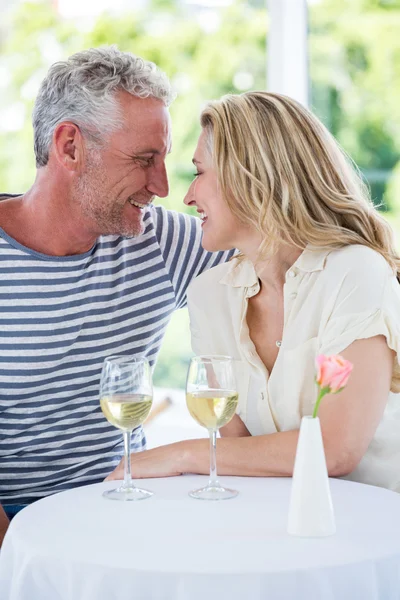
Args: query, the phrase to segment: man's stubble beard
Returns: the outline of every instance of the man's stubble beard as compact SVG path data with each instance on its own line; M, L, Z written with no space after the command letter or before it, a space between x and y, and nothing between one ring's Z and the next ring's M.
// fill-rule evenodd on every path
M75 192L76 200L79 205L84 217L94 223L100 235L117 235L130 238L139 236L143 231L143 227L142 222L134 221L128 224L124 220L123 213L126 201L122 202L118 199L110 200L107 191L111 188L99 150L92 151L85 170L83 174L79 179L76 185Z

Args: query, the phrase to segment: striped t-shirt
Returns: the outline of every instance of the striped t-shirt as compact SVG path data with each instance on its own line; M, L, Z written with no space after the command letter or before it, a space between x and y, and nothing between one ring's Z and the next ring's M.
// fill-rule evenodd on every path
M47 256L22 246L0 229L0 501L4 504L24 504L60 490L100 481L116 467L123 453L122 433L106 421L99 406L99 378L104 358L112 354L144 355L153 365L172 311L186 304L186 289L192 278L206 269L227 259L227 253L212 254L202 250L200 220L158 207L149 207L144 216L145 233L134 239L111 236L100 237L91 250L83 254L64 257ZM132 434L132 450L141 450L145 443L142 429L138 428Z

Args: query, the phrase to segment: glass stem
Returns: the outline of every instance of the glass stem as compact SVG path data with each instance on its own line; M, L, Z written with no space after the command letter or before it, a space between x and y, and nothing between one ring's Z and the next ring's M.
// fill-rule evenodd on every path
M124 481L122 487L125 489L130 489L134 487L131 477L131 431L124 431L123 435L124 441Z
M216 445L217 431L212 429L209 433L210 437L210 474L209 487L220 487L217 477L216 454Z

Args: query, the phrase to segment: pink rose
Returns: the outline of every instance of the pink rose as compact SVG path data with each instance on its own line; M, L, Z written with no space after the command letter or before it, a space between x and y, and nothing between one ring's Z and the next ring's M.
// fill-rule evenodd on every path
M320 355L316 357L316 362L318 370L316 380L321 389L328 388L331 393L336 393L346 385L353 368L352 363L346 360L340 355L324 356L326 355Z

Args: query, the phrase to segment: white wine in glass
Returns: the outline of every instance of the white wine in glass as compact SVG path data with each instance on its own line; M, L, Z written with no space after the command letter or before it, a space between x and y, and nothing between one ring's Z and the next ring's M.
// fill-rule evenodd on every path
M216 455L216 444L217 430L227 424L234 416L238 401L238 396L233 367L233 359L226 356L210 355L192 357L188 372L186 390L186 401L191 416L202 426L208 430L210 437L210 479L206 487L190 492L189 495L197 499L214 500L228 499L237 496L238 492L235 490L223 488L217 478Z
M100 403L102 411L107 420L113 425L123 431L132 431L146 420L152 405L152 397L140 394L120 394L101 397Z
M153 395L151 369L148 361L144 358L132 358L124 356L110 356L104 360L101 378L100 389L100 404L103 414L109 422L123 432L124 442L124 481L119 488L105 491L103 495L107 498L115 500L130 501L146 499L152 496L153 492L135 487L131 478L131 432L145 421L151 409Z

